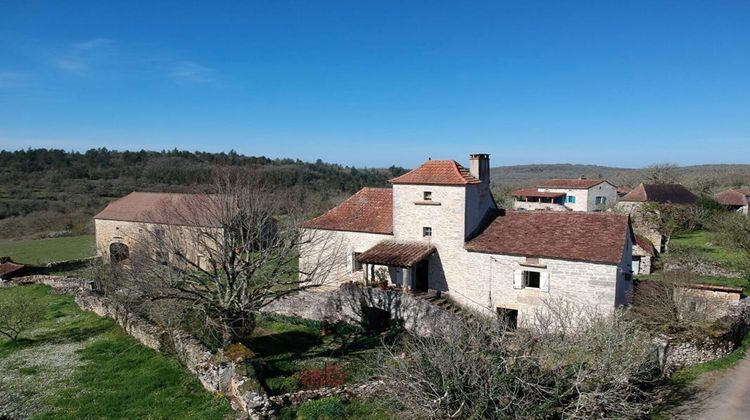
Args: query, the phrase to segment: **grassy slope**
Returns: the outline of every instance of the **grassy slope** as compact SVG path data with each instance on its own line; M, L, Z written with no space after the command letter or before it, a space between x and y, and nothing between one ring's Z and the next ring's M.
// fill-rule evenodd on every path
M251 343L251 349L268 364L267 382L272 391L277 392L296 391L297 384L289 380L302 369L320 368L327 364L338 363L344 370L347 382L358 382L368 379L371 375L371 363L374 358L375 350L382 346L380 334L363 334L353 330L337 335L333 333L323 338L320 333L321 328L319 322L280 317L260 318L255 336Z
M18 369L21 373L38 376L29 383L36 384L37 388L24 390L30 393L47 393L42 412L35 413L38 418L182 418L223 419L233 414L226 400L217 398L204 391L199 382L173 359L142 346L116 326L113 321L80 310L69 296L52 294L50 289L44 286L24 286L17 289L22 291L24 298L38 300L46 309L45 318L15 343L0 339L0 366L6 369ZM79 363L62 383L53 384L57 389L37 389L49 386L45 369L32 369L16 362L11 366L3 361L36 347L62 346L76 342L81 348L76 353ZM0 289L0 293L12 293L11 289ZM47 357L57 357L52 350Z
M95 240L94 235L82 235L78 236L32 240L6 241L0 242L0 256L10 256L14 261L29 264L41 264L53 261L58 261L88 257L95 255Z
M713 233L706 231L695 231L678 234L672 239L671 246L675 248L684 249L697 256L702 260L716 264L728 269L735 269L740 266L741 261L748 258L743 252L722 247L714 240Z

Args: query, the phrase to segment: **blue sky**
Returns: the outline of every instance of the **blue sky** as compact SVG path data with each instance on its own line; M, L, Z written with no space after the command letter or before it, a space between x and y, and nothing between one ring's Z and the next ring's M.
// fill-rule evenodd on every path
M318 1L159 2L151 1L26 1L2 2L0 17L0 149L47 147L81 150L93 147L116 149L180 149L214 151L235 150L244 154L329 161L360 166L415 165L429 157L465 160L470 152L491 152L493 165L536 163L589 163L633 167L659 162L687 163L750 163L750 3L746 1L518 1L514 2Z

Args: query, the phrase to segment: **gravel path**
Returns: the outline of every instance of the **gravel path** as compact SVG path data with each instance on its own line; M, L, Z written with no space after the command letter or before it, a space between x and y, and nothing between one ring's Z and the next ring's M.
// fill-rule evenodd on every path
M740 360L735 367L729 370L713 382L704 395L699 396L693 401L683 406L676 417L683 418L717 420L729 419L736 420L750 418L750 359L746 357Z

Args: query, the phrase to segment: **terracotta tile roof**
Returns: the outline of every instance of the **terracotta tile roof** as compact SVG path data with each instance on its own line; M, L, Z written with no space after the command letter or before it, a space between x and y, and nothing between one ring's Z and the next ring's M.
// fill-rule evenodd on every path
M516 197L546 197L553 198L562 197L566 195L565 193L555 192L541 192L534 188L524 188L526 189L521 189L513 191L512 195Z
M622 186L621 186L617 188L617 192L618 196L623 196L632 191L632 189L628 187Z
M729 206L744 206L750 204L750 190L742 189L730 189L718 193L714 195L714 198L721 204Z
M478 184L482 182L479 179L470 174L469 171L454 160L429 160L417 168L405 174L390 180L391 183L396 184L438 185L455 185Z
M111 203L102 211L96 215L93 219L127 221L131 222L216 227L220 226L218 211L214 212L215 209L220 207L222 203L214 202L218 196L202 194L160 193L144 192L133 192Z
M468 242L464 247L469 251L499 254L543 257L611 264L619 264L622 258L628 235L632 235L628 216L612 213L576 212L522 212L514 211L498 217L482 232L474 239Z
M600 179L592 179L580 178L578 179L552 179L545 181L537 186L540 188L558 188L581 189L587 189L607 181Z
M635 245L636 245L645 251L648 255L655 256L655 248L651 241L643 236L635 234Z
M620 199L620 201L631 202L653 202L677 204L695 204L698 198L685 187L679 184L644 184L642 183Z
M408 268L430 256L435 251L435 247L429 243L421 242L399 242L387 240L389 241L382 241L358 256L357 260L362 263L366 263Z
M2 277L8 274L15 272L24 268L26 266L19 264L18 264L11 262L5 262L1 264L0 265L0 277Z
M326 213L304 223L302 227L329 230L351 231L384 234L393 234L393 201L392 188L364 188L346 200Z

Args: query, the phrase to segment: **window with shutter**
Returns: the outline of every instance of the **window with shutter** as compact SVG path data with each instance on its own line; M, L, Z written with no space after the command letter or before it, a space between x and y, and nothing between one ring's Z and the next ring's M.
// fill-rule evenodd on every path
M513 285L514 289L519 289L523 288L523 271L519 270L514 271Z
M354 255L353 253L349 253L347 256L347 273L351 273L353 272L354 264Z

